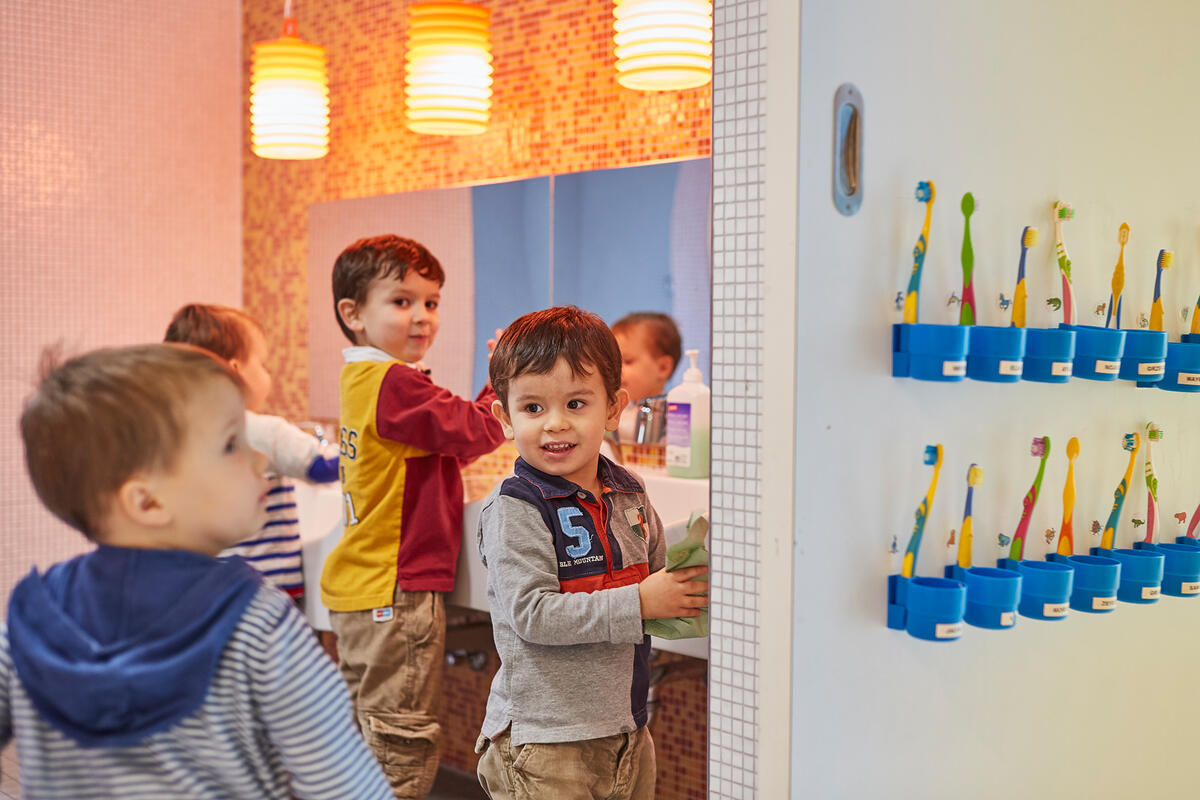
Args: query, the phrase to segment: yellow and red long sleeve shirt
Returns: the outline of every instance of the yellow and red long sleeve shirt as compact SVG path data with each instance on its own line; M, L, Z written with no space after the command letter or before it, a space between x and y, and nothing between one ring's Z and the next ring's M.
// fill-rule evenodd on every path
M322 603L332 611L356 611L391 606L396 586L405 591L452 591L462 536L463 492L460 468L494 449L505 440L501 426L491 415L490 407L496 396L488 385L472 403L433 383L428 375L398 360L378 360L383 351L350 347L340 380L340 464L345 515L345 534L325 562L321 582Z

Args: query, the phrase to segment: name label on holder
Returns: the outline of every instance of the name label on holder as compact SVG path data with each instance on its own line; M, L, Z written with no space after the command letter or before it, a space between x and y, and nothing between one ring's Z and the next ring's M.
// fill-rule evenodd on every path
M1023 361L1001 360L998 366L998 373L1001 375L1021 375L1023 370Z
M1093 610L1109 610L1115 608L1117 604L1117 599L1114 595L1113 597L1097 597L1093 598L1092 603Z
M1043 616L1054 618L1065 617L1068 612L1069 605L1065 603L1046 603L1043 607Z
M1159 375L1165 373L1165 362L1154 362L1150 363L1143 363L1138 365L1138 375Z
M1053 362L1051 366L1051 374L1054 376L1072 376L1072 362Z
M1177 385L1200 385L1200 374L1192 373L1181 373L1178 374L1177 381Z
M1010 627L1016 624L1016 613L1011 611L1009 612L1002 612L1000 616L1000 625L1003 627Z
M950 377L966 376L966 360L962 361L944 361L942 366L943 376Z
M1102 374L1118 374L1120 367L1120 361L1114 361L1096 360L1094 368L1094 372Z
M1181 585L1181 594L1189 595L1194 594L1200 594L1200 582L1183 582Z
M1142 588L1141 595L1141 599L1151 599L1158 598L1160 594L1160 586L1147 586Z
M960 636L963 630L964 624L962 621L955 623L940 623L935 625L935 638L939 639L954 638Z

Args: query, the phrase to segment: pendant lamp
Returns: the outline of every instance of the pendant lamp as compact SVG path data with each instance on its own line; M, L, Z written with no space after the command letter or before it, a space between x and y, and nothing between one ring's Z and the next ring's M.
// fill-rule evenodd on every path
M489 10L462 2L422 2L409 6L405 74L406 118L409 130L421 134L448 135L470 135L486 131L490 113L492 76Z
M329 148L329 98L327 60L324 48L299 38L297 21L292 15L291 0L286 0L282 33L279 39L254 43L252 50L250 101L252 151L261 158L302 160L325 157Z
M614 30L617 82L627 88L645 91L662 91L692 88L708 84L712 74L712 3L707 0L614 0Z

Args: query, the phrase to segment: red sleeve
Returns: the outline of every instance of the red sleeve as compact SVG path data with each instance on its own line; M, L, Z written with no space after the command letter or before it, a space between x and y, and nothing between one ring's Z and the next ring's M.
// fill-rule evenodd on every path
M491 415L491 405L496 396L488 385L474 401L468 401L433 383L429 377L408 366L397 364L390 368L382 381L378 400L376 425L378 433L385 438L411 445L429 452L470 460L491 452L505 440L500 423Z

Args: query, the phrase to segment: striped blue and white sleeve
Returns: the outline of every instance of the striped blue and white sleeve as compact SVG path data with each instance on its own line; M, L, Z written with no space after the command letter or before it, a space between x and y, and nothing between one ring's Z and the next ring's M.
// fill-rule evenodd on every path
M255 670L255 691L268 735L291 776L291 790L299 800L316 800L351 797L364 800L392 800L394 796L378 763L362 738L354 722L349 696L343 681L335 666L320 646L297 609L289 602L274 630L268 633L261 655L262 661Z
M9 744L13 734L12 715L10 688L12 684L13 672L13 664L10 656L6 625L0 624L0 750Z

